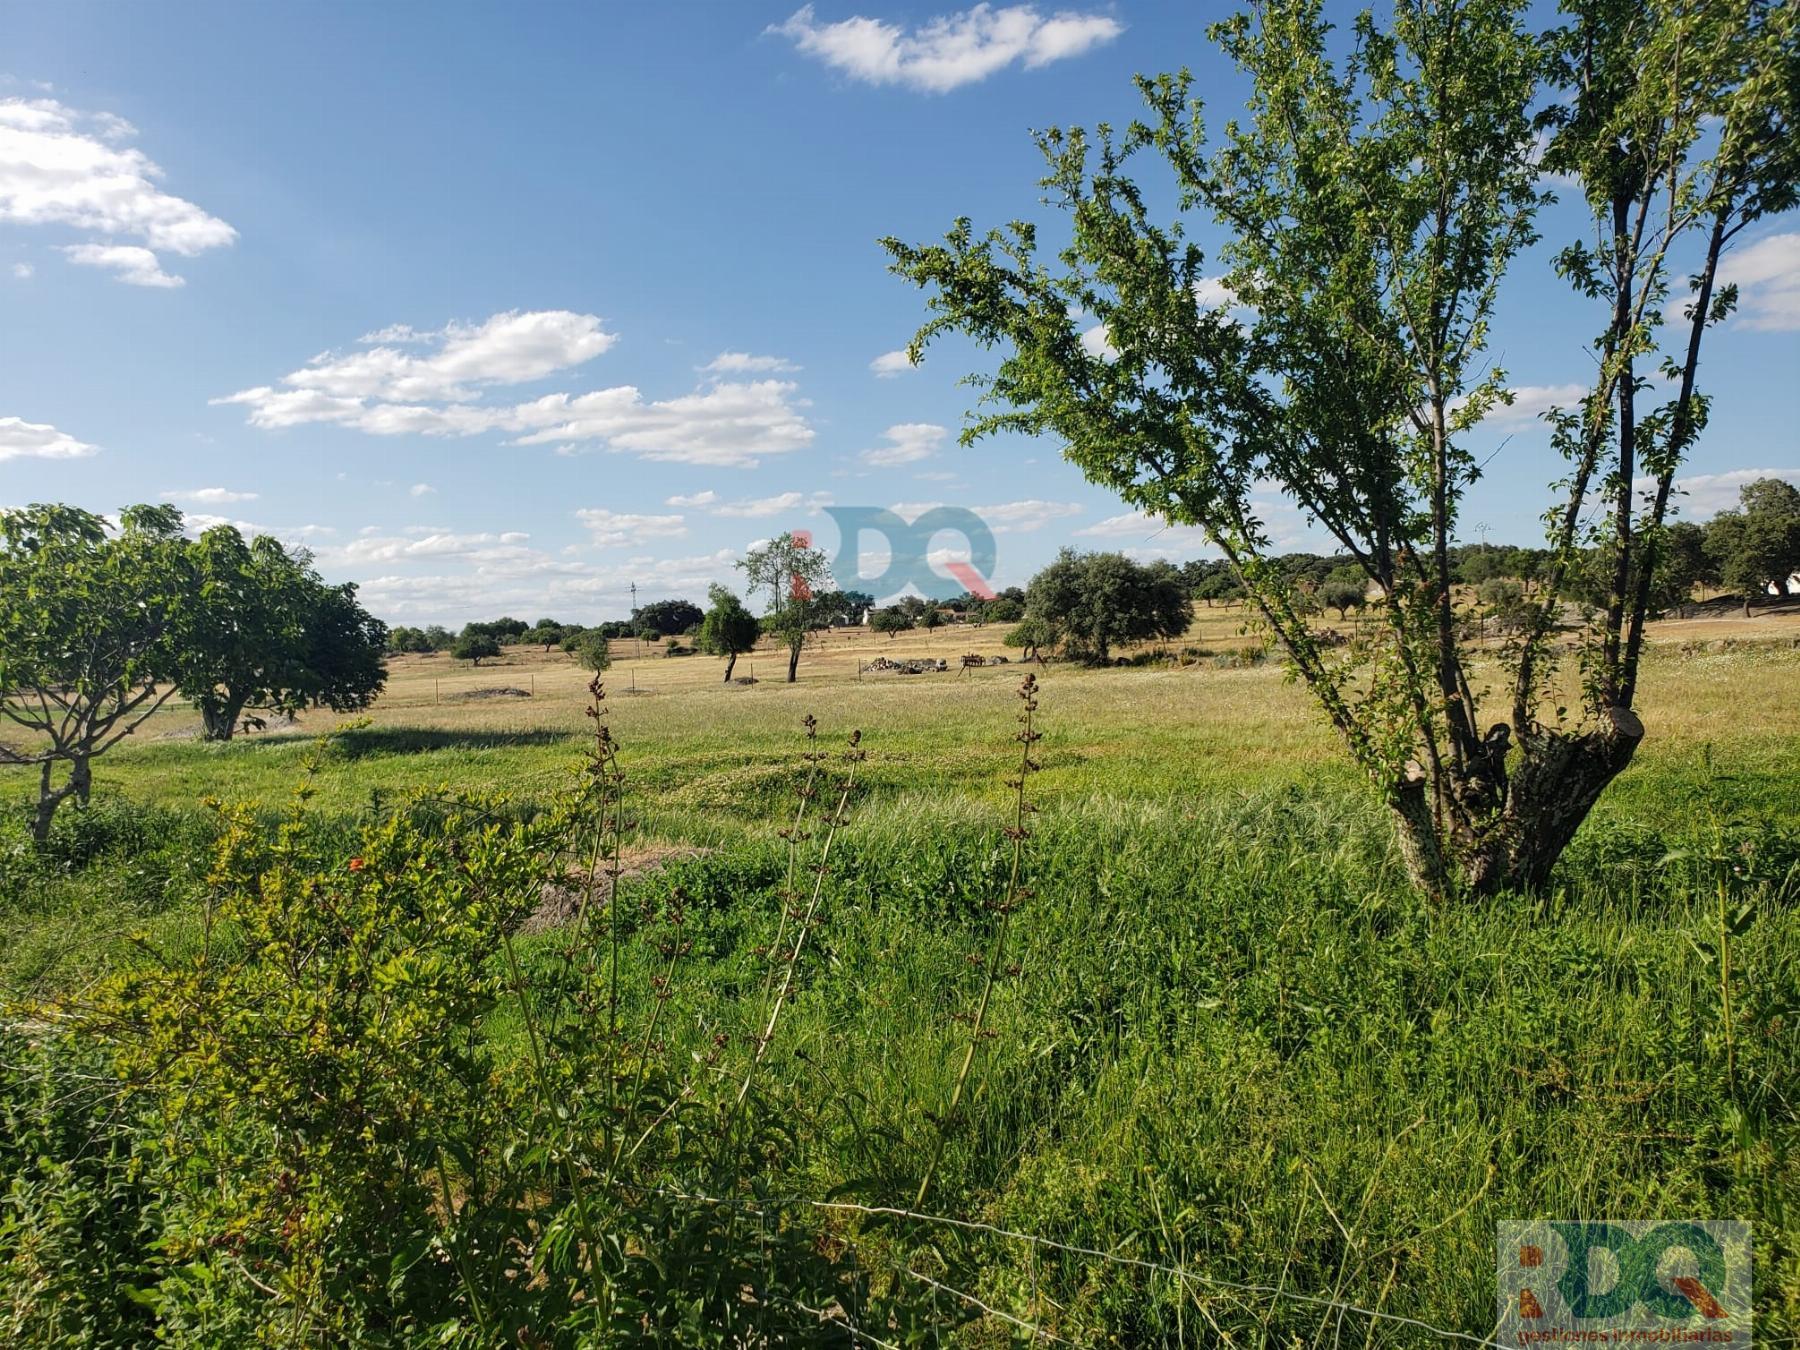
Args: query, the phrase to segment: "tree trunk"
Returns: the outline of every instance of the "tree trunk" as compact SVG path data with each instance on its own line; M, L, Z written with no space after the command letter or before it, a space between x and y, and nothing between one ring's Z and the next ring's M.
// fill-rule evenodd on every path
M201 705L204 728L204 739L208 741L228 741L232 739L244 706L244 699L228 697L221 702L211 701Z
M74 779L60 787L52 788L52 774L54 762L47 760L41 765L39 791L30 831L35 842L41 844L47 840L53 818L58 807L75 789Z
M795 643L790 646L787 674L787 683L796 683L797 675L797 667L801 651L801 643Z
M92 785L91 762L87 755L81 754L76 757L72 763L69 787L76 795L80 804L85 806L90 802Z
M735 651L728 654L727 664L723 678L723 682L727 683L731 682L733 672L738 654Z
M1422 774L1389 797L1398 818L1401 851L1413 882L1432 895L1442 895L1453 888L1474 899L1509 891L1528 892L1545 887L1557 862L1607 786L1628 766L1645 732L1640 719L1628 708L1612 707L1599 729L1575 733L1541 729L1522 735L1510 778L1447 783L1444 803L1449 837L1434 829Z
M1407 873L1415 886L1435 899L1442 899L1450 888L1450 878L1437 833L1431 804L1427 794L1428 780L1419 765L1408 763L1405 779L1388 793L1389 806L1396 816L1397 839Z

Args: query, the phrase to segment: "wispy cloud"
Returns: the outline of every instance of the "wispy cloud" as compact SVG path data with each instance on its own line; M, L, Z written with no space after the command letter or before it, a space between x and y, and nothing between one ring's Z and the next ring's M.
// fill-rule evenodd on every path
M589 531L595 543L603 546L640 545L652 540L683 537L687 532L684 517L678 514L659 515L615 512L605 508L577 509L576 516Z
M218 487L207 487L194 489L165 491L161 495L162 499L173 502L182 502L200 505L218 505L238 503L257 499L259 494L252 491L239 491Z
M937 17L914 29L862 16L821 24L809 4L767 31L791 39L799 50L852 79L875 85L897 85L929 93L944 93L982 80L1014 64L1031 70L1080 55L1121 35L1124 25L1107 14L1062 11L1046 16L1028 4L997 8L984 2L962 12Z
M703 368L706 373L719 374L786 373L798 371L800 367L785 358L767 355L754 355L749 353L728 351L721 353Z

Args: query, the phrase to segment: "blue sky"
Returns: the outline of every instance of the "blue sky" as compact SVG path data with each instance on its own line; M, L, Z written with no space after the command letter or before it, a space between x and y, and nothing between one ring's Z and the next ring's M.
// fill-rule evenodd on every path
M1063 543L1195 557L1204 546L1192 530L1160 531L1084 481L1049 442L999 439L965 453L954 444L978 354L945 342L915 371L881 359L905 345L922 314L922 297L886 272L878 237L935 238L960 213L986 225L1038 214L1032 127L1130 118L1133 74L1186 63L1217 113L1241 104L1244 89L1203 35L1224 5L1128 3L1063 11L1012 6L964 11L853 0L798 10L782 5L12 4L0 14L0 501L62 500L101 510L156 499L306 543L331 578L359 581L368 607L393 622L455 622L507 612L590 620L624 613L633 580L641 599L701 593L751 541L801 526L837 547L821 503L897 506L905 517L937 501L982 510L998 530L997 584L1021 583ZM1790 217L1751 230L1727 268L1744 285L1744 312L1710 339L1702 378L1717 408L1691 467L1689 514L1703 518L1757 470L1800 478L1800 224ZM1465 517L1495 540L1535 540L1558 466L1532 413L1589 372L1588 339L1600 319L1550 274L1547 254L1580 232L1578 212L1557 207L1543 217L1544 246L1516 264L1491 348L1521 396L1513 411L1478 428L1470 448L1495 458ZM1277 508L1275 525L1296 546L1323 542Z

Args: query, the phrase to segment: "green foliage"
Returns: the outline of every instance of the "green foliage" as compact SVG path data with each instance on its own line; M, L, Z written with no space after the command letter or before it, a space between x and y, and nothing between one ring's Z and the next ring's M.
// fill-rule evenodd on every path
M858 778L872 790L821 864L840 760L783 759L741 730L698 747L699 773L760 758L724 812L659 814L711 851L623 881L623 904L607 904L615 787L563 794L510 758L485 775L540 785L541 800L391 795L369 804L355 770L394 772L419 755L329 751L313 780L326 804L275 822L246 813L151 810L112 798L59 818L46 849L0 845L0 970L13 971L18 935L55 905L105 905L61 914L60 945L85 960L99 935L142 928L142 942L105 948L110 971L62 967L67 1006L9 1004L0 1038L0 1340L30 1345L330 1343L846 1344L849 1334L790 1307L833 1309L896 1345L986 1337L995 1320L904 1272L917 1271L1074 1344L1190 1344L1203 1280L1284 1289L1208 1302L1220 1341L1312 1344L1331 1299L1479 1337L1492 1328L1494 1221L1521 1213L1585 1213L1604 1203L1746 1217L1757 1225L1757 1324L1769 1340L1800 1331L1793 1192L1800 855L1789 734L1722 742L1715 769L1694 744L1655 747L1563 856L1554 891L1469 907L1427 905L1406 888L1378 818L1341 773L1206 725L1195 743L1165 719L1083 721L1047 697L1042 752L1004 744L1005 710L982 705L995 741L971 752L967 722L921 742L885 734ZM818 885L821 899L777 1027L737 1121L721 1124L768 1022L765 992ZM1109 1258L850 1207L910 1205L938 1140L943 1149L924 1209L1113 1255ZM1176 744L1218 745L1230 789L1200 792ZM1043 763L1022 841L1010 789L1020 750ZM1358 1344L1410 1345L1426 1332L1345 1312ZM768 820L772 789L816 790L802 822ZM1115 678L1074 673L1052 682L1082 704ZM633 755L634 781L668 781L661 755ZM615 1138L634 1143L667 1110L640 1151L608 1171ZM618 1032L610 1030L613 920L618 921ZM549 895L555 927L514 921ZM959 1104L948 1110L970 1044L980 1047ZM600 1239L597 1277L580 1234L584 1218ZM1022 842L1027 892L1008 884Z
M1347 618L1350 610L1362 610L1367 603L1367 580L1360 578L1354 579L1329 579L1320 589L1318 596L1319 602L1324 606L1338 611L1340 618Z
M704 616L702 610L690 601L678 599L668 599L647 604L634 612L633 619L639 632L653 632L659 635L679 635L687 633L701 625Z
M179 512L169 507L136 506L124 510L116 533L97 515L71 507L41 504L0 512L0 715L36 738L24 751L0 750L0 757L40 766L33 834L43 840L58 806L72 794L85 800L91 785L91 761L130 733L175 692L170 679L180 668L182 652L176 636L183 609L194 601ZM64 764L68 778L55 783L53 769Z
M1047 620L1028 612L1004 637L1003 642L1010 647L1022 649L1028 659L1042 659L1044 652L1054 648L1057 634Z
M1138 80L1149 115L1123 130L1058 128L1040 134L1046 200L1067 214L1066 244L1047 257L1030 221L979 234L964 217L935 246L885 240L895 271L929 293L930 317L912 343L915 362L934 338L955 332L1001 354L965 443L999 431L1056 436L1086 474L1149 516L1204 528L1361 769L1390 808L1414 882L1439 896L1545 884L1558 854L1644 735L1631 706L1671 479L1707 411L1693 384L1703 330L1730 311L1731 294L1712 294L1721 244L1750 222L1796 199L1792 75L1798 19L1791 5L1582 4L1544 41L1527 31L1521 0L1423 4L1359 15L1338 35L1319 0L1280 0L1216 24L1210 32L1250 81L1248 114L1209 132L1186 73ZM1513 646L1510 719L1483 723L1454 606L1451 549L1464 499L1480 476L1468 433L1510 394L1485 345L1508 266L1534 240L1542 165L1580 179L1604 245L1565 249L1556 265L1585 295L1608 303L1596 385L1580 408L1552 414L1553 437L1573 464L1552 519L1551 563L1528 629ZM1271 481L1333 537L1377 596L1380 621L1345 647L1323 644L1310 624L1310 581L1275 563L1265 509ZM1560 613L1591 497L1604 499L1613 563L1599 629L1584 646L1586 724L1563 727L1548 683ZM1644 387L1631 362L1655 349L1675 244L1710 228L1707 256L1689 283L1689 340L1667 406L1630 415ZM1224 276L1208 275L1195 228L1222 233ZM1133 173L1153 153L1167 166L1165 181L1147 189ZM1656 479L1651 505L1634 517L1639 472ZM1173 197L1174 219L1158 222L1149 203Z
M436 650L432 639L426 631L417 628L405 626L393 626L387 632L387 647L389 651L397 653L423 653Z
M870 627L874 632L884 634L891 638L901 632L911 630L915 625L915 619L903 609L897 606L891 606L886 608L875 610L869 619Z
M524 621L506 616L497 620L482 622L472 622L465 624L459 636L464 638L475 637L488 637L500 644L519 641L530 628Z
M585 668L597 672L605 671L611 664L610 642L606 638L592 631L587 631L575 642L574 653L578 663Z
M698 649L707 654L726 658L725 681L730 680L738 656L753 649L761 631L760 623L743 605L738 596L728 588L715 584L709 588L709 608L703 617L698 636Z
M454 659L470 661L472 665L479 666L481 660L497 658L502 654L499 642L494 638L485 634L466 634L457 639L450 652Z
M1740 488L1741 509L1718 513L1705 528L1703 553L1725 585L1743 595L1746 605L1773 586L1782 596L1790 593L1790 579L1800 572L1800 490L1784 480L1761 479Z
M355 600L355 585L329 586L318 575L304 549L291 552L272 536L259 536L247 544L234 526L218 525L206 531L186 550L190 595L178 609L174 632L179 688L202 713L207 739L230 740L246 710L294 712L310 705L345 712L368 707L386 682L381 655L390 640L385 626L367 614Z
M813 599L833 585L829 565L824 552L801 543L791 532L785 532L758 548L752 549L737 565L744 570L750 594L763 593L767 606L762 621L762 631L789 649L787 681L795 682L801 648L813 624Z
M1026 612L1041 622L1049 641L1029 645L1057 646L1072 659L1095 663L1106 663L1114 646L1183 635L1191 622L1191 602L1177 572L1166 563L1140 565L1118 553L1078 553L1065 547L1054 561L1033 578L1027 590Z
M758 1170L791 1150L794 1134L748 1078L718 1087L723 1037L700 1065L656 1040L670 979L690 949L680 888L616 905L622 777L602 722L590 771L543 809L522 811L503 798L424 796L346 837L307 811L308 787L272 833L250 810L223 808L199 939L182 952L157 948L92 988L33 1044L0 1024L0 1155L0 1326L28 1344L250 1343L591 1345L643 1340L696 1346L829 1341L815 1308L910 1321L906 1305L873 1294L852 1253L822 1243L816 1222L760 1212ZM577 887L581 897L555 942L522 951L515 936L547 884ZM591 860L585 878L566 878L574 848Z

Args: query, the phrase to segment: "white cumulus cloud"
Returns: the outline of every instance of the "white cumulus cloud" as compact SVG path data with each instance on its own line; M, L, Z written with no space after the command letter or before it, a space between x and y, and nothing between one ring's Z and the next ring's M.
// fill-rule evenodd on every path
M1033 69L1082 54L1121 35L1124 26L1112 16L1061 11L1046 16L1029 4L998 7L982 2L965 11L938 17L910 30L898 24L861 16L821 24L810 4L767 31L791 39L802 53L816 58L850 78L875 85L896 84L928 93L945 93L1017 64Z
M196 205L157 186L164 171L141 151L118 143L135 133L129 123L108 113L86 114L48 98L0 98L0 220L26 225L64 227L103 237L104 242L89 246L103 253L66 251L73 262L110 268L128 284L169 287L181 281L163 270L155 254L168 253L189 257L233 243L237 231ZM128 247L149 256L148 261L122 251ZM120 239L136 239L137 245L121 245Z
M879 378L894 378L911 372L916 369L904 348L882 354L869 363L869 369Z
M1775 233L1725 255L1719 266L1719 283L1737 285L1740 289L1738 326L1765 331L1800 331L1800 233Z
M948 434L947 429L940 425L928 423L907 423L891 426L882 434L891 444L862 451L859 457L863 462L875 467L894 467L923 460L936 454Z
M1589 391L1585 386L1574 383L1552 385L1523 385L1510 388L1514 401L1510 404L1495 404L1480 424L1491 429L1522 428L1537 425L1544 414L1554 408L1574 408ZM1453 410L1462 400L1452 403Z
M1800 486L1800 468L1767 469L1741 469L1682 477L1674 481L1672 503L1683 517L1696 520L1705 520L1721 511L1738 509L1740 505L1740 489L1755 481L1774 478ZM1656 481L1646 477L1634 480L1634 488L1640 494L1653 493Z
M149 249L133 245L103 245L91 243L61 247L60 251L74 264L113 271L117 280L126 284L143 287L172 289L186 285L183 278L163 271L157 255Z
M0 417L0 461L15 458L63 459L84 457L96 453L97 447L80 441L50 425L30 423L16 417Z
M583 393L556 392L520 403L493 397L500 390L545 378L592 360L617 342L594 315L557 311L499 313L479 325L456 325L428 333L396 326L367 335L363 351L325 353L271 384L248 388L212 401L247 407L249 423L267 430L315 424L339 425L374 435L469 436L502 432L519 444L548 444L571 453L590 443L646 459L734 467L751 467L764 456L802 449L814 439L792 382L770 379L746 381L716 380L700 390L662 400L646 400L635 386L621 386Z

